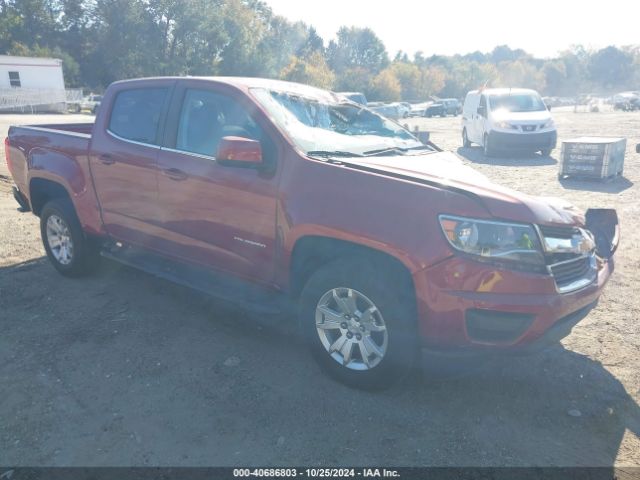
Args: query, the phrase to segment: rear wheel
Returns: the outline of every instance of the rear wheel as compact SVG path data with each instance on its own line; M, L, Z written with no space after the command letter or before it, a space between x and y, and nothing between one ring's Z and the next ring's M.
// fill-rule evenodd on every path
M353 387L367 389L378 389L388 387L400 379L411 367L415 359L417 344L415 324L414 301L407 282L394 280L388 269L376 269L367 261L342 259L325 266L312 275L301 295L300 316L301 326L314 356L322 368L330 375L339 381Z
M56 199L48 202L42 209L40 219L41 234L45 250L49 259L58 272L66 276L74 277L88 274L96 267L99 258L97 246L89 239L85 235L78 220L71 202L66 199Z

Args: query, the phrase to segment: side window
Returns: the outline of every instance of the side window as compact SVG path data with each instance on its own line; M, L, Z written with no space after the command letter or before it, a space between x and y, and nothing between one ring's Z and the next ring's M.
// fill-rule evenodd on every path
M486 101L486 96L484 95L482 95L480 99L480 101L479 105L480 109L484 109L486 111L487 102Z
M175 149L215 157L220 139L225 136L237 136L262 141L263 135L260 128L245 109L230 97L207 90L187 89L185 94L180 114Z
M8 72L10 84L11 87L21 87L21 82L19 72L15 71L12 71Z
M151 144L158 144L158 129L161 115L168 93L168 88L141 88L137 89L125 90L117 94L112 110L109 126L111 132L123 138L139 142Z

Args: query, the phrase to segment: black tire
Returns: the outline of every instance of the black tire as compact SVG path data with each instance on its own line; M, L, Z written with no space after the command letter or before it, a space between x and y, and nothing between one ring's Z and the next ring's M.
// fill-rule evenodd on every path
M45 204L40 213L40 225L42 241L47 255L54 268L64 276L77 277L89 274L96 268L99 262L99 252L96 244L84 234L71 201L67 199L54 199ZM55 215L62 223L57 224L67 228L71 246L68 263L58 259L49 240L49 231L47 227L49 219Z
M484 156L488 158L493 156L494 154L493 150L490 145L489 138L489 137L486 133L483 138L483 150Z
M463 128L462 134L463 146L465 148L470 148L471 146L471 142L469 141L467 133L466 128Z
M544 157L550 157L552 150L553 149L542 149L541 152L541 156Z
M337 260L322 267L313 274L303 289L300 300L300 327L314 357L324 371L340 382L352 387L369 390L388 388L401 379L411 370L416 358L418 342L417 338L415 304L412 282L406 280L406 276L383 263L380 268L374 266L370 260L345 258ZM386 327L387 338L386 351L377 364L368 369L358 370L345 366L332 356L323 344L316 326L316 310L321 299L327 295L334 289L346 290L348 288L363 295L375 305ZM359 344L365 341L362 337L359 342L351 344L352 360L349 364L359 363L361 367L365 364ZM369 339L382 343L376 335L385 335L379 332L370 333ZM344 330L331 330L337 338L343 335ZM372 363L378 358L374 354ZM356 342L355 336L350 342Z

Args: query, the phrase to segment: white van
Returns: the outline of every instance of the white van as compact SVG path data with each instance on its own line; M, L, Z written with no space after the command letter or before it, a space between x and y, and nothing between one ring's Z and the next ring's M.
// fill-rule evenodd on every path
M470 91L465 98L462 115L462 136L464 148L474 143L483 147L485 156L491 156L495 151L516 150L535 152L540 151L543 156L548 156L555 147L557 140L557 131L549 110L538 93L534 90L517 88L495 88Z

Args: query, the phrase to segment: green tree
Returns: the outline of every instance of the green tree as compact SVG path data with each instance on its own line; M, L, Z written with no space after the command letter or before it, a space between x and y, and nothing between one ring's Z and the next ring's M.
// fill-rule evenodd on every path
M341 72L351 69L360 68L370 72L377 73L387 66L389 62L388 55L385 46L370 28L342 27L338 30L337 37L337 42L332 40L329 44L327 51L328 62L332 69L340 74Z
M355 67L344 70L340 73L336 73L336 78L335 89L338 91L353 91L364 92L367 90L371 77L370 72L361 67Z
M310 27L307 36L305 40L295 53L296 57L307 58L316 53L321 53L319 54L324 55L325 48L323 39L318 35L314 27Z
M424 101L426 98L423 91L421 89L421 72L420 67L412 63L401 61L393 63L389 68L393 72L401 87L401 96L403 100L411 102L417 102Z
M545 93L552 95L560 95L565 93L564 90L567 80L567 69L565 63L560 60L546 61L542 69L542 74L544 75Z
M497 65L498 73L498 78L495 86L508 87L520 87L531 88L540 90L544 90L544 75L534 66L528 62L523 60L517 60L510 62L503 62Z
M401 99L402 90L401 85L393 70L388 68L375 75L371 81L366 91L367 97L369 99L379 101L397 101Z
M633 77L633 56L628 52L617 48L613 46L609 46L596 52L591 56L588 67L591 80L607 89L618 88L624 88L632 85L630 81Z
M335 81L335 75L328 66L325 59L319 51L314 51L305 58L293 57L291 63L281 72L281 78L291 81L307 84L326 89L331 89Z

